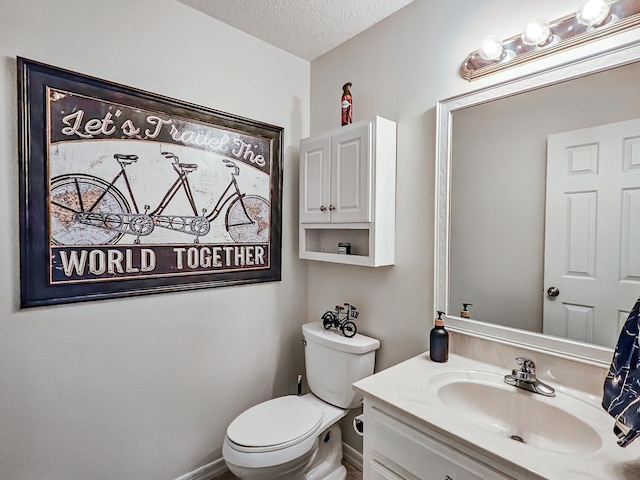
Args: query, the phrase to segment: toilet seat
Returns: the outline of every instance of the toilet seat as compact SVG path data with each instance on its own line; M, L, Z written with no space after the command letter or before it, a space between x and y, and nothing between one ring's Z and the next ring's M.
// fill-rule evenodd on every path
M322 423L323 413L320 408L298 396L291 395L273 399L257 405L240 414L229 426L227 430L227 438L232 443L235 450L246 452L267 452L284 449L303 442L307 439L314 436Z

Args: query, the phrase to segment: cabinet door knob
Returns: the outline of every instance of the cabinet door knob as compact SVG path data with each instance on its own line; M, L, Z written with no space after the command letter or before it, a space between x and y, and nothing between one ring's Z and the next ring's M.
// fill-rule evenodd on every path
M330 212L331 211L332 211L336 209L335 206L331 205L329 207Z
M325 211L327 210L326 207L325 208L322 204L320 207L320 211L324 212Z

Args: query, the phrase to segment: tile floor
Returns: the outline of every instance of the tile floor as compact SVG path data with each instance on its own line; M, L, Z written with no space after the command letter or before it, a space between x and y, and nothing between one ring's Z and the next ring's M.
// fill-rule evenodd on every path
M347 470L347 480L362 480L363 476L362 472L355 467L349 463L345 461L342 462L345 466Z
M347 470L347 480L362 480L363 476L361 471L360 471L352 465L345 461L342 461ZM237 478L230 473L226 474L216 478L215 480L233 480Z

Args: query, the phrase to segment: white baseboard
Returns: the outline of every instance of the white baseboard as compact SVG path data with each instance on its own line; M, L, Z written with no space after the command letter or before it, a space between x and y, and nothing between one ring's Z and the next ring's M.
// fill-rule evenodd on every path
M205 465L193 471L176 478L175 480L211 480L229 471L222 457L220 459Z
M201 467L193 471L176 478L175 480L211 480L228 472L228 469L223 458L217 460ZM362 454L347 444L343 442L343 458L352 465L362 471L363 469L363 458Z
M363 455L352 447L347 444L343 442L343 458L352 465L361 471L363 471Z

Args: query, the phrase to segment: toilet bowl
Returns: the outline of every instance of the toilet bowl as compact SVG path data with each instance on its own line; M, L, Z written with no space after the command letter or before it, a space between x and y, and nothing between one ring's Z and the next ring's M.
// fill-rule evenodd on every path
M312 394L302 396L286 396L267 401L249 409L236 418L229 426L223 446L223 455L229 469L234 475L242 479L261 480L283 478L294 480L303 480L309 478L319 479L344 480L347 472L342 465L342 442L340 429L336 423L347 414L348 410L338 408L323 402Z
M346 470L342 463L342 443L341 432L337 422L347 414L350 409L359 406L362 398L351 389L352 383L372 374L374 369L375 351L380 346L380 341L358 334L348 339L335 330L326 330L320 321L303 325L307 379L311 392L303 396L288 395L263 402L241 413L228 427L223 446L223 457L230 471L240 479L253 480L346 480Z

